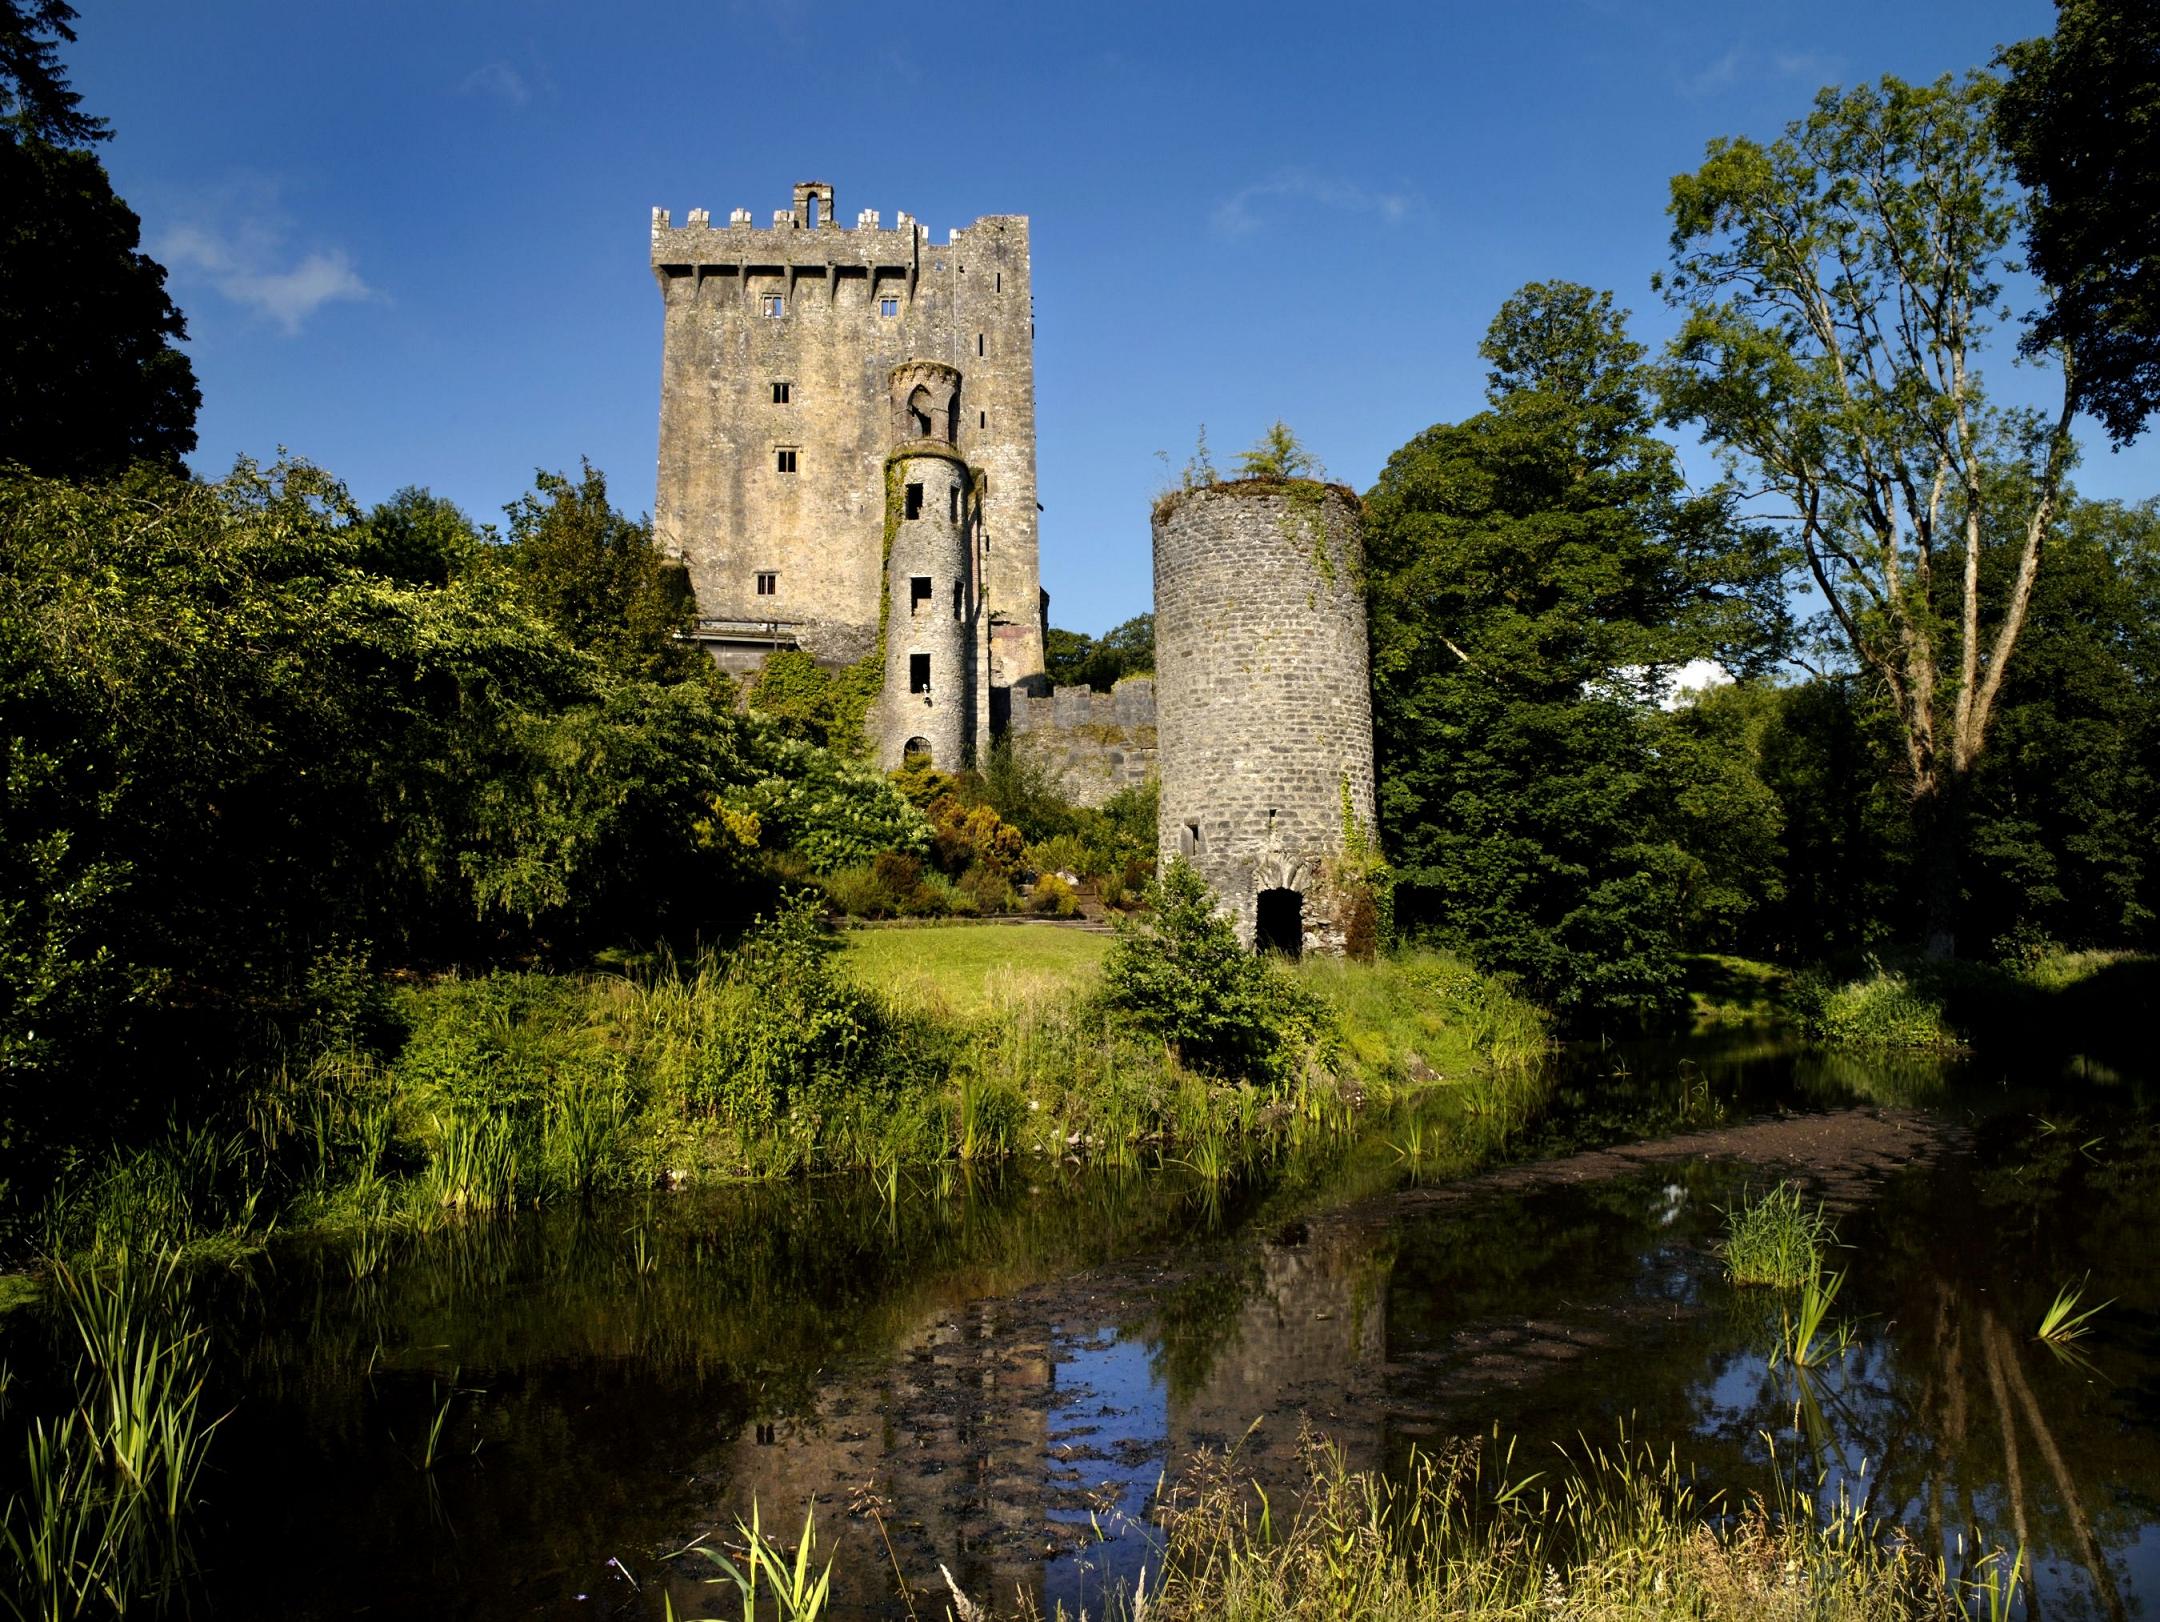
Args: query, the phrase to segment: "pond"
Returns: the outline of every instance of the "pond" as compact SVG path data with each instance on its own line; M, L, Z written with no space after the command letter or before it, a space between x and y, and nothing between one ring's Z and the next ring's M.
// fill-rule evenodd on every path
M2024 1545L2048 1616L2160 1615L2160 1120L2147 1079L2084 1060L1949 1064L1832 1058L1749 1035L1568 1054L1503 1121L1396 1118L1208 1189L1187 1174L1019 1165L997 1175L921 1177L890 1203L857 1180L700 1191L334 1246L295 1243L203 1286L217 1342L212 1399L232 1410L217 1435L194 1541L193 1600L218 1615L516 1618L609 1615L726 1614L725 1597L670 1551L729 1535L751 1506L791 1541L810 1502L832 1547L840 1617L906 1617L896 1566L924 1617L944 1614L941 1565L976 1599L1087 1602L1150 1560L1149 1499L1198 1447L1239 1447L1242 1470L1294 1486L1302 1416L1358 1466L1403 1471L1413 1449L1498 1430L1525 1455L1628 1437L1676 1449L1711 1485L1762 1486L1771 1468L1897 1519L1930 1548ZM1778 1298L1725 1285L1713 1251L1724 1207L1782 1174L1804 1162L1836 1222L1849 1354L1803 1379L1773 1362ZM2053 1355L2033 1333L2057 1287L2088 1279L2087 1302L2110 1301L2074 1358ZM1421 1151L1428 1130L1470 1131L1491 1168L1449 1177ZM52 1361L43 1321L18 1313L5 1352L19 1372ZM1657 1148L1599 1152L1652 1135Z

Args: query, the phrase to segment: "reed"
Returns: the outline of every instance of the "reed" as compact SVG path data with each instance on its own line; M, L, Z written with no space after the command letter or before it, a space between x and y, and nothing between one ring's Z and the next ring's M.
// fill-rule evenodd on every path
M2044 1313L2036 1334L2038 1339L2052 1347L2067 1347L2089 1333L2092 1321L2112 1300L2079 1311L2086 1284L2081 1282L2078 1286L2065 1285L2061 1287Z
M1821 1271L1825 1249L1835 1242L1834 1230L1819 1204L1811 1212L1799 1187L1783 1181L1758 1198L1744 1200L1725 1213L1725 1236L1718 1249L1728 1277L1735 1285L1798 1289Z

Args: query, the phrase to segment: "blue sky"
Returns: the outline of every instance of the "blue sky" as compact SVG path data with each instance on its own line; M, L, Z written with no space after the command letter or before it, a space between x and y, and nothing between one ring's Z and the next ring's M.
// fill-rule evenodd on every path
M1362 488L1413 433L1483 404L1477 342L1501 299L1528 279L1563 277L1614 289L1651 342L1671 325L1647 281L1666 259L1666 184L1718 134L1774 135L1823 84L1984 66L1999 43L2050 29L2049 0L1778 4L1564 0L1401 6L920 6L737 0L677 3L137 3L78 0L85 12L69 63L89 108L117 126L105 158L185 308L205 397L196 467L207 474L285 446L334 470L368 503L419 483L492 521L539 468L597 464L628 511L652 506L661 309L646 263L649 207L772 210L801 177L833 181L840 213L910 211L935 233L993 211L1033 215L1043 572L1057 624L1096 632L1150 604L1147 502L1205 424L1219 463L1281 415L1342 480ZM2086 493L2139 499L2160 490L2160 433L2120 456L2095 447L2078 479ZM2007 343L1989 375L2009 395L2044 380L2009 375Z

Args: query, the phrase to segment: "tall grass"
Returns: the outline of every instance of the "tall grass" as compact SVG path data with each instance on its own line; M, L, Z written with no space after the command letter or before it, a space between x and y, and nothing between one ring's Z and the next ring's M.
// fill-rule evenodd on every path
M53 1280L81 1349L72 1410L33 1422L27 1434L24 1489L11 1498L0 1521L0 1538L13 1566L12 1586L1 1591L17 1616L58 1619L105 1610L124 1613L132 1602L172 1587L186 1564L185 1519L195 1500L209 1442L220 1421L206 1417L203 1404L206 1343L181 1296L176 1253L145 1261L123 1250L93 1269L54 1264Z
M1461 1443L1437 1454L1414 1453L1401 1481L1349 1470L1337 1451L1306 1437L1307 1489L1286 1514L1239 1477L1233 1459L1203 1457L1162 1506L1163 1537L1156 1570L1105 1613L1128 1622L1321 1622L1556 1617L1608 1619L1694 1618L1701 1622L1914 1622L1965 1617L1964 1595L1939 1566L1845 1500L1818 1509L1814 1495L1776 1473L1767 1491L1746 1497L1703 1491L1675 1456L1629 1442L1574 1450L1550 1473L1523 1475L1507 1449L1489 1441Z
M1799 1289L1820 1272L1825 1249L1835 1241L1832 1227L1819 1204L1810 1212L1800 1187L1783 1181L1759 1197L1745 1200L1726 1212L1725 1236L1718 1249L1728 1277L1734 1284Z

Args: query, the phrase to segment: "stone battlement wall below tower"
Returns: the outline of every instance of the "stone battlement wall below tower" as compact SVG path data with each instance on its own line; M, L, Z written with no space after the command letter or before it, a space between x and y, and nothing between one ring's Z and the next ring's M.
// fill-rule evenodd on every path
M1143 784L1157 772L1156 694L1152 677L1125 677L1107 694L1082 686L1062 686L1031 693L1016 689L1011 700L1009 731L1014 749L1039 765L1070 802L1095 808L1121 790Z

